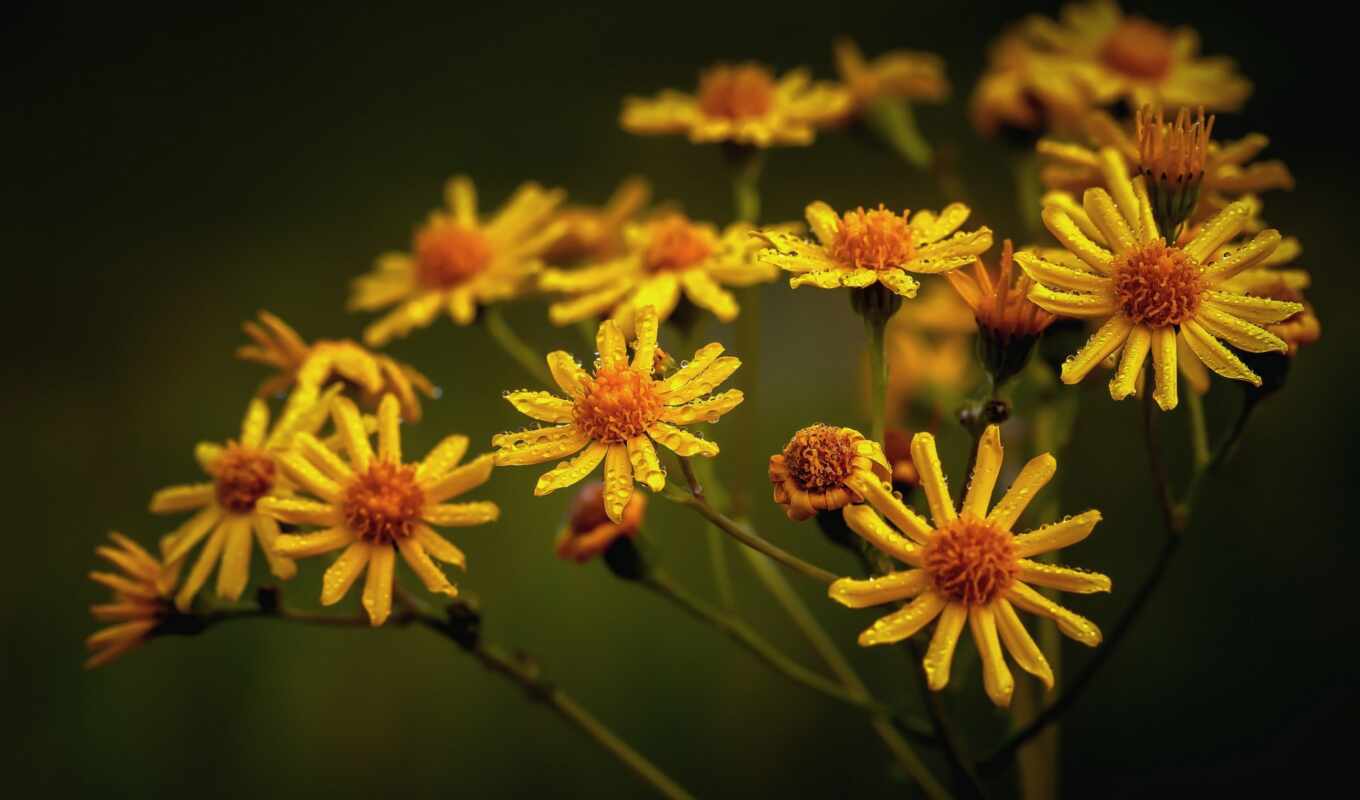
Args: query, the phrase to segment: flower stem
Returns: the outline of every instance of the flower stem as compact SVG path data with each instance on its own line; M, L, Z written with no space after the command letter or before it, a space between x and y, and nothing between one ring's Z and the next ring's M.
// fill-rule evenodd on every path
M544 386L551 387L555 385L547 369L544 357L536 351L515 333L495 306L486 306L481 309L481 317L489 334L505 352Z
M764 153L757 148L743 148L730 151L730 159L733 165L732 180L734 211L737 220L755 225L759 220L761 208L759 181L764 164Z
M886 425L886 398L888 371L885 348L885 335L887 320L865 315L864 320L869 342L870 374L871 380L870 398L871 410L871 439L880 445L885 445Z
M904 160L916 169L923 171L929 170L935 161L931 146L919 129L911 106L907 101L897 98L883 98L871 104L864 117L870 128Z
M736 606L735 597L722 531L715 526L711 525L706 528L706 538L711 570L721 607L726 611L734 611ZM697 497L703 498L706 485L714 488L715 495L714 500L717 507L725 507L727 499L721 484L713 473L711 461L702 460L697 471L694 463L688 457L678 457L691 495ZM703 480L696 474L700 470L704 472Z

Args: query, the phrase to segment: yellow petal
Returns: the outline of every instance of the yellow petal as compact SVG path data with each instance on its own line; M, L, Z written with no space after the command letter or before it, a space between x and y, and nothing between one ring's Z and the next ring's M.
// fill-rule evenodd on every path
M294 440L294 448L326 477L338 484L350 481L354 476L353 470L331 449L311 434L301 433Z
M1147 188L1146 177L1141 175L1134 178L1132 182L1137 202L1138 212L1138 217L1136 221L1129 221L1135 236L1141 245L1151 244L1161 238L1161 234L1158 230Z
M477 197L474 183L469 177L462 175L451 178L447 183L445 189L446 204L460 225L474 229L478 227L477 206Z
M1014 545L1017 557L1026 558L1063 548L1084 540L1101 519L1101 513L1095 510L1091 510L1044 526L1033 531L1015 537Z
M1252 204L1245 200L1239 200L1230 204L1213 217L1202 224L1194 238L1181 249L1201 264L1206 262L1214 251L1239 234L1252 217Z
M426 457L418 467L416 475L418 482L424 484L442 477L455 467L465 454L469 446L469 440L467 436L461 435L450 435L443 439Z
M226 540L226 529L224 525L218 525L213 531L175 599L175 604L180 611L188 611L192 604L193 599L206 581L217 562Z
M708 368L675 390L661 396L667 406L675 406L692 401L716 388L728 379L741 365L740 360L729 355L714 360Z
M1026 582L1063 591L1083 594L1111 591L1112 583L1109 577L1099 573L1074 569L1020 558L1018 577Z
M1202 276L1209 285L1217 285L1256 265L1276 251L1282 240L1280 233L1272 228L1259 233L1249 242L1234 250L1221 252L1207 268Z
M237 514L229 516L221 526L226 530L220 569L219 569L216 589L218 597L233 601L237 600L243 592L248 581L253 538L250 516Z
M910 450L912 460L918 473L920 484L927 497L932 519L937 528L944 527L956 519L956 514L939 458L934 438L930 433L920 432L912 438Z
M171 543L165 554L165 560L167 564L179 562L189 551L211 531L222 516L222 509L214 504L200 511L188 520L171 535Z
M923 569L912 569L879 577L864 579L841 578L830 585L828 592L830 598L850 608L862 608L900 600L918 595L930 588L930 577Z
M303 558L318 555L344 547L356 539L355 535L343 526L337 526L325 530L303 534L282 534L275 540L274 550L277 554L291 558Z
M202 507L213 503L215 496L215 485L211 483L174 486L159 490L153 496L150 502L150 512L159 514L178 512Z
M1006 649L1021 668L1040 679L1049 690L1054 687L1054 674L1042 652L1021 622L1011 604L1003 598L998 598L991 606L994 613L997 630Z
M647 428L647 434L656 442L661 444L682 456L692 456L696 455L708 457L716 456L719 451L718 446L712 442L663 422L656 422Z
M969 609L969 623L982 661L985 692L994 704L1000 707L1008 707L1014 690L1014 679L1006 664L998 636L994 613L990 606L976 606Z
M362 599L362 603L369 616L372 626L381 626L388 618L391 610L395 563L395 548L389 545L375 545L370 547L369 562Z
M1036 282L1070 291L1109 295L1112 291L1113 284L1110 278L1088 272L1072 269L1041 258L1038 254L1027 251L1016 252L1014 258L1028 276Z
M1035 284L1027 294L1030 301L1047 311L1060 316L1084 319L1099 318L1116 314L1118 306L1112 294L1094 294L1062 292L1051 289L1043 284Z
M978 519L985 519L1004 456L998 426L994 424L987 426L978 444L975 465L962 507L963 512Z
M1056 461L1051 454L1046 453L1035 457L1024 466L1000 501L994 506L987 519L1002 530L1010 530L1035 496L1053 476L1056 470Z
M1241 350L1254 353L1269 352L1286 352L1289 348L1285 341L1265 329L1212 306L1204 306L1197 311L1194 318L1205 330Z
M255 398L250 403L241 428L241 445L248 448L257 448L263 443L268 428L269 412L267 404L262 400Z
M910 637L923 628L938 616L945 606L945 600L933 591L921 595L903 608L876 621L872 626L861 633L858 642L861 646L867 646L896 643Z
M369 562L371 549L368 543L360 540L352 542L332 565L324 573L320 602L326 606L333 605L345 596Z
M627 446L623 444L615 444L609 446L605 459L603 500L607 516L616 523L621 522L624 509L631 498L634 490L634 481Z
M552 303L549 307L549 319L552 324L561 326L597 317L616 307L621 299L635 288L635 283L620 278L618 282L603 289L587 292L571 298Z
M841 223L839 215L826 203L821 201L817 201L808 205L805 210L805 217L811 230L821 244L825 246L830 245L834 240Z
M646 485L654 492L659 492L664 489L666 481L666 474L660 463L651 441L645 434L631 439L627 442L627 449L629 458L635 478Z
M278 462L289 479L315 496L332 503L339 502L341 489L337 483L324 475L312 464L297 453L288 453L278 458Z
M1187 320L1181 325L1180 334L1193 353L1210 369L1227 378L1246 381L1256 386L1261 386L1262 380L1236 356L1196 322L1192 320Z
M1270 324L1282 321L1302 310L1303 306L1298 303L1282 301L1224 291L1210 291L1203 293L1203 305L1227 312L1246 321L1258 324Z
M553 423L566 423L572 421L574 404L568 400L543 391L520 391L507 393L504 398L518 411L535 420Z
M659 418L663 421L678 425L685 425L697 422L714 422L740 404L745 399L742 390L733 389L682 405L664 407Z
M1083 206L1089 216L1101 231L1106 241L1113 249L1115 253L1121 254L1131 252L1137 248L1133 231L1127 221L1116 206L1112 196L1102 188L1097 187L1086 190L1083 199Z
M938 241L949 235L963 225L971 214L969 207L963 203L955 202L947 206L934 216L923 211L913 216L909 224L913 230L917 244L924 245Z
M417 524L414 528L414 537L429 555L439 560L456 566L462 569L466 569L466 558L464 553L450 542L427 525Z
M297 569L295 561L277 554L275 549L277 541L281 533L277 523L274 519L258 513L251 516L252 525L257 539L269 565L271 573L280 580L290 580L297 575Z
M573 425L565 425L558 428L544 429L541 435L538 431L525 434L502 434L492 439L498 449L494 455L497 466L536 464L570 455L582 449L590 440L588 435Z
M1081 643L1090 646L1097 646L1102 638L1100 631L1092 622L1050 600L1018 580L1012 583L1005 593L1005 598L1021 609L1053 619L1063 633Z
M485 454L463 466L448 472L434 480L420 482L427 503L440 503L445 500L459 495L486 482L495 466L495 455Z
M599 327L596 341L597 349L602 367L611 369L620 368L626 365L627 361L626 345L624 336L619 327L613 320L605 320Z
M602 442L592 442L586 449L574 458L561 462L538 479L533 492L537 497L577 483L594 470L604 458L609 446Z
M965 622L968 616L967 607L959 603L950 602L944 607L923 660L923 667L930 690L939 691L947 685L950 677L953 656Z
M493 501L478 501L454 504L446 504L427 506L422 513L422 518L433 525L462 527L483 524L497 520L500 514L499 508Z
M363 472L369 468L373 454L359 411L352 401L341 396L333 402L331 410L335 427L340 434L343 445L355 470Z
M401 421L400 404L395 395L388 393L380 401L377 415L378 425L378 453L380 458L389 463L396 464L401 464L401 446L400 427Z
M1122 400L1134 394L1136 390L1136 382L1142 374L1152 341L1153 333L1146 326L1138 325L1131 329L1125 341L1122 355L1115 373L1109 384L1109 390L1112 400Z
M659 395L663 397L683 387L706 370L720 357L724 350L723 344L718 343L711 343L699 349L690 361L663 381L656 387Z
M1163 411L1173 410L1178 403L1177 359L1178 349L1175 328L1167 327L1153 331L1151 344L1152 350L1155 384L1154 399Z
M632 368L649 376L652 374L655 364L655 355L657 348L657 339L659 323L656 308L649 306L638 309L634 323L635 332L634 353ZM565 419L549 421L568 421Z
M859 494L875 509L886 517L900 530L917 543L923 545L929 542L932 531L930 524L902 501L891 489L890 485L869 473L856 473L846 480L847 485ZM845 511L850 513L850 506Z
M852 277L855 271L846 269L838 265L834 268L805 272L791 277L789 283L791 288L800 288L804 286L810 286L823 289L836 289L841 287L847 277Z
M704 270L692 269L685 272L681 279L686 297L697 306L713 313L720 321L730 322L738 316L740 310L734 295L722 287Z
M440 567L433 562L418 540L413 537L404 537L398 541L398 546L405 561L430 592L455 597L459 594Z
M878 279L881 284L897 295L909 299L915 298L919 290L919 283L902 269L890 269L879 272Z
M555 351L548 354L546 359L551 375L562 390L574 399L581 396L584 390L584 383L589 380L589 376L570 354L564 351Z
M1046 227L1066 248L1097 271L1106 275L1110 274L1113 254L1090 239L1064 210L1053 206L1048 206L1043 209L1041 216Z
M1061 368L1061 380L1070 385L1079 382L1107 357L1122 347L1134 326L1132 322L1121 315L1116 315L1107 320L1088 340L1078 352L1064 361Z

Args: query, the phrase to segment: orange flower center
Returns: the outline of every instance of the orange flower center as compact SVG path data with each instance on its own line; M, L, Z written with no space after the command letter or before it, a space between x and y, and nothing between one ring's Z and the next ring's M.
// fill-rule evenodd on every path
M939 530L924 550L923 566L930 576L935 590L950 600L970 606L987 605L1010 586L1019 570L1012 535L984 521L969 517L960 517L948 526Z
M1181 249L1168 246L1160 240L1137 251L1118 256L1113 263L1115 296L1125 316L1135 323L1157 328L1178 325L1193 315L1199 306L1203 287L1201 266Z
M592 378L585 382L583 395L576 400L573 413L576 426L594 440L609 443L621 443L640 435L660 417L662 404L649 377L628 367L616 368L601 368Z
M368 470L359 475L345 488L340 505L347 528L371 544L391 544L411 534L425 504L424 493L416 482L414 466L393 464L385 461L374 461Z
M436 219L423 228L417 235L415 243L415 258L419 279L427 288L446 289L461 284L485 269L492 257L492 250L485 234L447 219Z
M912 231L907 222L907 211L898 216L881 205L877 210L866 211L862 208L845 213L830 247L831 255L841 263L859 268L881 270L898 267L912 259L915 254Z
M1169 73L1174 57L1174 40L1171 32L1162 26L1147 20L1135 17L1129 17L1122 20L1105 42L1100 55L1108 67L1135 78L1153 80L1164 78Z
M644 265L652 271L682 270L709 257L715 249L712 234L700 226L694 224L682 215L672 213L649 224L650 234L649 243L644 254Z
M858 439L840 429L821 424L817 424L798 431L783 450L785 463L790 475L803 490L813 492L826 491L842 484L852 473Z
M277 469L272 458L262 450L244 447L232 442L221 456L216 466L215 486L217 501L223 508L236 513L247 513L253 510L257 501L269 493L273 486Z
M738 120L764 116L774 105L775 81L769 70L756 65L736 66L720 66L707 70L700 78L698 97L699 106L703 113L709 116Z

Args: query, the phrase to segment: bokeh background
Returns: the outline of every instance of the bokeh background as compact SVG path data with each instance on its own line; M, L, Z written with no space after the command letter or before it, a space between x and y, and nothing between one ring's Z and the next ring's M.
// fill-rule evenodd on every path
M4 698L8 786L58 794L115 796L460 795L633 796L644 789L589 742L446 643L420 630L317 630L265 623L228 626L196 639L163 639L102 671L82 671L94 546L113 528L150 542L175 522L144 510L154 488L196 478L192 444L231 436L263 372L231 359L242 320L267 307L311 337L357 335L365 319L342 311L347 285L382 250L402 247L454 171L475 175L484 203L497 203L525 178L568 187L577 202L601 202L621 177L638 171L697 217L728 218L729 190L719 153L674 139L631 138L615 125L621 96L690 84L708 61L753 58L830 75L830 38L849 32L871 53L898 46L945 55L956 92L948 105L919 109L926 134L953 151L976 216L1002 236L1020 236L1007 148L976 137L963 113L990 38L1027 8L972 2L925 4L859 2L815 7L678 4L603 10L447 3L369 7L183 7L169 14L121 5L12 4L2 15L6 299L5 422ZM1207 53L1234 55L1257 88L1244 114L1219 116L1222 136L1265 130L1300 187L1268 199L1271 224L1302 239L1326 338L1301 356L1286 390L1261 409L1240 456L1205 494L1189 541L1125 646L1064 721L1063 781L1070 796L1136 797L1189 785L1220 789L1307 785L1349 771L1337 725L1354 726L1357 544L1345 515L1356 436L1352 129L1329 98L1350 96L1352 47L1305 3L1265 18L1193 3L1136 3L1143 14L1200 29ZM480 494L506 509L501 523L460 533L472 569L460 583L484 603L486 637L535 654L547 674L702 796L883 794L901 789L870 729L857 714L782 680L715 633L604 571L554 560L550 545L569 497L530 498L535 469L502 469ZM759 409L743 407L714 431L720 441L752 425L762 461L802 424L864 424L853 385L862 332L841 296L766 286ZM1093 380L1061 471L1066 511L1100 507L1107 519L1071 558L1113 576L1116 592L1071 604L1108 626L1144 572L1162 537L1140 447L1136 403L1113 404ZM389 348L433 376L445 393L405 435L413 454L455 431L488 448L491 434L523 423L499 394L530 383L480 329L439 324ZM860 139L831 134L811 148L773 151L764 185L767 220L796 219L806 201L938 208L936 185ZM657 499L647 535L670 569L699 592L710 592L700 525ZM755 521L771 539L840 573L856 569L850 557L762 501ZM987 707L973 670L947 694L977 752L998 742L1007 720ZM809 665L816 659L736 560L744 612ZM895 702L914 703L914 683L898 651L855 653L869 681ZM539 303L511 306L509 319L541 350L580 345L575 332L549 329ZM836 608L794 577L816 614L848 648L873 615ZM1208 400L1216 426L1231 418L1237 390L1219 383ZM309 605L321 565L310 561L288 596ZM1088 654L1071 647L1063 668L1070 673Z

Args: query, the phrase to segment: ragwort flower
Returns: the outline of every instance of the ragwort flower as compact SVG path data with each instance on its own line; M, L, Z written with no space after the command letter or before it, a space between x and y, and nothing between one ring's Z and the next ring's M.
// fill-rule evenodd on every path
M985 693L997 706L1008 706L1015 685L1002 649L1023 669L1053 688L1053 670L1015 612L1016 607L1052 619L1064 634L1090 647L1099 644L1102 635L1093 623L1050 600L1030 585L1080 593L1109 592L1112 582L1104 575L1033 561L1034 557L1084 540L1102 517L1094 509L1018 536L1011 531L1028 504L1053 475L1057 462L1047 453L1027 462L1001 500L988 510L1003 458L998 426L989 425L979 442L976 464L960 510L955 510L931 435L919 432L912 440L912 456L930 508L931 524L906 505L884 483L866 478L855 479L856 488L870 504L846 506L843 514L848 526L879 550L912 568L869 579L842 578L829 587L829 596L848 607L859 608L911 599L903 608L883 617L862 633L858 642L864 646L894 643L908 638L938 619L922 665L930 688L936 692L948 684L954 651L966 621L982 659Z
M861 289L878 283L900 297L915 298L919 284L907 272L938 274L967 264L992 245L992 231L985 226L970 232L954 233L970 215L970 209L961 203L950 204L938 215L922 209L909 217L906 210L899 215L882 207L866 212L862 207L839 216L830 206L820 200L806 207L806 217L816 239L813 243L789 233L767 229L759 234L772 245L758 254L759 259L795 274L790 280L790 287L810 285L825 289L844 287Z
M1035 305L1027 296L1033 281L1022 274L1017 281L1012 281L1013 245L1008 238L1004 243L996 278L992 277L980 258L975 261L973 275L969 276L963 269L946 273L946 277L958 294L973 311L981 342L981 360L997 385L1021 371L1025 365L1040 333L1055 320L1054 316Z
M1123 350L1109 392L1117 401L1133 394L1147 358L1151 354L1155 379L1154 398L1164 411L1177 406L1177 357L1189 353L1219 375L1260 385L1261 379L1219 340L1249 352L1285 351L1287 343L1262 327L1298 313L1302 305L1249 296L1232 290L1228 280L1265 260L1281 242L1279 231L1268 229L1234 250L1219 249L1239 234L1251 213L1251 204L1239 200L1202 224L1184 244L1169 244L1158 229L1143 175L1130 181L1119 153L1110 147L1100 153L1109 189L1087 189L1081 209L1048 204L1042 214L1047 229L1079 260L1082 268L1051 262L1029 252L1016 253L1016 260L1036 283L1029 296L1037 305L1059 316L1104 321L1084 347L1061 366L1062 382L1077 383L1108 356Z
M841 80L852 94L854 110L860 110L883 98L913 101L942 102L947 98L951 87L944 73L944 63L940 57L931 53L902 50L888 52L872 60L867 60L857 44L848 37L840 37L833 43L835 62Z
M749 63L738 65L717 65L701 73L696 95L667 89L654 98L625 98L620 122L624 129L635 134L686 134L693 143L729 142L734 144L764 148L777 145L808 145L814 140L816 130L844 119L851 103L850 92L831 83L812 83L806 70L795 70L777 79L769 69L759 64Z
M893 473L880 446L853 429L816 424L796 432L782 452L770 457L768 471L773 488L773 501L783 506L789 519L796 521L807 520L822 511L835 511L850 503L864 501L848 484L852 476L863 473L875 480L889 480Z
M450 180L446 189L446 209L432 212L425 224L416 230L411 253L389 253L380 257L373 272L355 280L349 306L353 310L375 310L398 304L397 308L366 328L363 339L371 346L378 347L417 328L429 326L440 313L446 312L458 326L472 323L478 306L518 297L542 266L541 256L566 230L566 223L553 220L553 214L566 196L561 190L545 190L534 183L523 184L491 219L479 219L475 189L471 179L461 175Z
M114 594L111 602L92 605L90 611L96 620L114 623L87 637L86 646L95 653L85 662L86 668L94 668L106 664L147 640L164 619L173 613L170 597L178 580L179 564L163 562L120 533L111 532L110 536L115 546L99 546L95 551L118 568L116 572L91 571L90 579L111 589Z
M658 322L656 311L649 306L638 310L633 359L629 361L624 334L611 319L600 324L597 339L598 357L593 374L585 371L566 351L555 351L546 357L551 374L567 398L540 391L507 392L505 399L524 415L555 426L493 436L497 465L531 465L580 453L540 476L533 492L537 497L578 483L604 461L605 507L609 519L620 523L637 479L655 492L664 489L666 477L652 442L660 443L681 456L717 456L718 445L677 426L715 421L742 402L744 393L734 389L704 398L741 366L737 357L722 356L723 346L715 342L699 349L688 363L660 380L654 377Z
M383 625L391 612L396 556L398 552L429 591L454 597L458 591L435 561L466 568L465 554L429 526L473 526L497 520L500 510L493 502L444 502L486 482L494 466L490 453L458 467L468 447L467 436L447 436L421 462L403 463L401 450L399 401L390 393L379 402L376 454L357 408L348 398L337 398L330 408L347 460L308 433L298 434L296 450L281 457L282 470L300 487L318 499L273 496L260 502L261 511L282 522L323 528L315 533L279 535L274 546L281 557L300 558L343 550L324 575L320 603L330 606L343 598L362 573L367 573L361 600L373 626Z
M554 264L593 263L614 258L622 254L625 248L624 229L647 205L651 196L650 186L644 178L634 176L623 181L603 207L579 206L566 206L557 212L555 219L566 224L562 233L543 255L545 261Z

